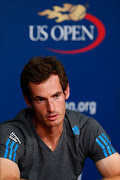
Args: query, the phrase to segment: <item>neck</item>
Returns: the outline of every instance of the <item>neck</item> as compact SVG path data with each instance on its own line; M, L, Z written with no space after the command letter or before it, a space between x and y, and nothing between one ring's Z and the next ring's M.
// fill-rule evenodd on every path
M49 127L45 126L45 127L40 125L40 124L35 123L35 121L33 120L35 127L37 133L44 143L53 151L55 150L57 146L60 139L61 135L63 131L63 121L59 126Z

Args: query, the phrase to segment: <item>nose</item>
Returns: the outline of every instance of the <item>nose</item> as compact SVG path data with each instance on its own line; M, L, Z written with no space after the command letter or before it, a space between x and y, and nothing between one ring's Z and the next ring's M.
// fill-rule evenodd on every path
M52 100L48 100L47 105L47 111L50 112L54 112L55 110L55 105L53 101Z

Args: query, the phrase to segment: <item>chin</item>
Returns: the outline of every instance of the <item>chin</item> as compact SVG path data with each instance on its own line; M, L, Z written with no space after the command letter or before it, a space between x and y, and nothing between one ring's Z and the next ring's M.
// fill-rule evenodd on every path
M60 122L57 121L55 122L51 122L47 125L50 127L56 127L62 125L63 121L58 121Z

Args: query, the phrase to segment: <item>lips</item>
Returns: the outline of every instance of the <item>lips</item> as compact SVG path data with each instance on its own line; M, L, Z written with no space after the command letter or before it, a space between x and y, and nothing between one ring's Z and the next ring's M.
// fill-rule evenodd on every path
M48 114L47 119L51 121L55 121L57 119L58 115L59 114L55 114L53 115L49 115Z

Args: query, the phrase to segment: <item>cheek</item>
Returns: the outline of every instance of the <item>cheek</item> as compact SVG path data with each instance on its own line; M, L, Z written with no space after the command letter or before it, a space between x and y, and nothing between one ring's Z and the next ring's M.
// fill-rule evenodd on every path
M57 103L57 107L63 112L65 111L65 99L60 99L62 100Z
M45 106L43 105L39 105L31 107L33 108L34 114L41 115L41 116L45 114Z
M65 100L62 98L55 102L56 105L61 107L64 106Z

